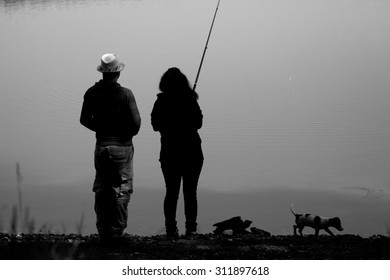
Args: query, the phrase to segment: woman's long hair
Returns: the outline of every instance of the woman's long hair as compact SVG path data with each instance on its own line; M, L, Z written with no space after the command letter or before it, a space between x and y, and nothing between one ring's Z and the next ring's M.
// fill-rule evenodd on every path
M174 67L172 67L167 70L162 76L159 84L159 88L163 93L168 94L187 94L191 96L197 100L198 98L198 94L193 90L192 89L189 82L187 78L178 68Z

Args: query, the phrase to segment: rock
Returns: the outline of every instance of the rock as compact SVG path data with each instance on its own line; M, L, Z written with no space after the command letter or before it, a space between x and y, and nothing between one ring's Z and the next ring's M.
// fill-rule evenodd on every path
M251 227L250 230L252 233L258 235L262 237L270 237L271 235L272 234L266 231L255 227Z
M247 233L249 232L245 230L251 225L252 221L247 220L243 221L240 216L237 216L221 222L219 222L214 224L213 226L217 227L214 231L215 234L220 234L224 232L226 230L232 230L234 234Z
M232 236L234 232L232 231L234 230L229 229L228 230L224 230L222 233L222 235L231 236Z
M1 238L0 242L8 243L12 241L11 240L9 237L4 237L2 238Z

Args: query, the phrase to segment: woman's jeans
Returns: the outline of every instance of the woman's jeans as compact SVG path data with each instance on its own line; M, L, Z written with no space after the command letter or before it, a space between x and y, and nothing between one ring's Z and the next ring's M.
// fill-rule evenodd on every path
M133 188L133 158L134 150L133 146L101 146L97 145L95 149L95 163L96 175L93 188L95 195L95 211L97 219L96 225L99 235L103 238L108 238L121 236L124 230L127 226L128 210L128 205Z
M186 232L196 232L197 228L197 214L198 210L197 197L197 187L199 178L203 164L203 159L190 162L174 162L161 160L161 166L165 181L166 187L166 194L164 202L165 228L166 227L167 234L175 234L177 231L176 212L180 189L181 181L183 181L183 188L184 206L186 222Z

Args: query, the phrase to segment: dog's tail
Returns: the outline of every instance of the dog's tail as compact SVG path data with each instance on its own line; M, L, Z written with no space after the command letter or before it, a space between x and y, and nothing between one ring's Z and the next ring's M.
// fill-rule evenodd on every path
M294 212L293 207L293 205L295 204L291 203L290 208L290 210L294 216L296 216L298 215Z

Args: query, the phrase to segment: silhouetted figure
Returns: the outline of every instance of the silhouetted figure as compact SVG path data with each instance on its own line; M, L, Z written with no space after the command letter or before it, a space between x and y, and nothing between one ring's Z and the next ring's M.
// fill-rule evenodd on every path
M133 188L133 157L134 149L132 139L138 132L140 128L141 120L134 96L131 90L121 86L117 81L125 65L119 62L116 54L104 54L101 59L101 65L96 69L103 74L103 78L88 89L84 96L84 100L80 120L81 124L96 133L96 144L94 158L96 173L93 189L95 193L95 210L97 219L96 224L98 232L102 241L110 241L121 237L127 225L128 211L128 205Z
M167 236L174 237L178 236L176 217L177 204L180 190L181 180L183 183L183 192L185 208L186 228L186 235L191 235L197 232L197 191L198 181L203 164L203 155L201 145L201 139L197 131L202 127L203 115L197 101L198 97L197 93L192 90L186 77L178 68L170 68L163 75L160 82L159 87L161 91L158 95L151 114L151 120L154 131L160 131L161 137L161 143L160 160L166 186L166 195L164 201L165 224Z

